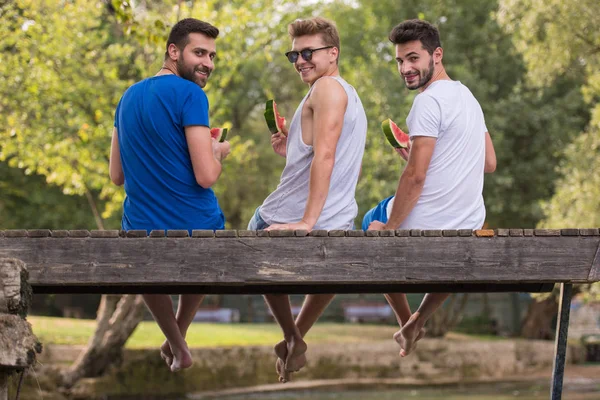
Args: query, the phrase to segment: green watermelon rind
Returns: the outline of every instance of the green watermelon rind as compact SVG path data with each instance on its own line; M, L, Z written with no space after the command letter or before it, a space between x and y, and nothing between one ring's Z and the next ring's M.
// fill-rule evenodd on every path
M218 142L220 142L221 143L225 141L227 136L228 130L228 128L212 128L211 131L211 137L212 135L212 130L215 129L220 129L221 131L221 135L219 138Z
M221 142L221 143L225 141L227 137L228 129L229 128L223 128L222 130L222 134L220 140L219 138L219 142Z
M388 141L394 148L406 148L409 146L401 144L394 135L390 124L394 122L390 119L386 119L381 123L382 130Z
M274 100L268 100L266 103L266 108L264 114L265 118L269 131L273 134L280 132L280 131L277 125L275 112L274 107Z

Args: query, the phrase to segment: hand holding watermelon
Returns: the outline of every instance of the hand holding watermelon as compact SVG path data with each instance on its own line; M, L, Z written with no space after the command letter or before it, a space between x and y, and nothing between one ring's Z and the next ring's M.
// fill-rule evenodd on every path
M227 136L228 130L227 128L211 128L210 131L211 137L217 141L218 142L223 142L225 141Z
M278 113L276 104L274 100L268 100L266 103L266 109L264 114L270 133L274 135L280 132L283 136L287 137L288 131L286 125L286 119Z
M395 151L405 160L408 160L408 156L410 149L410 137L405 133L390 119L386 119L386 120L382 122L382 130L390 144L394 147Z

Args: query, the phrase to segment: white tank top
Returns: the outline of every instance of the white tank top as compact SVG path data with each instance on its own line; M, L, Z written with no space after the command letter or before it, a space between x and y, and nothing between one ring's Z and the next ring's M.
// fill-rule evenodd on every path
M367 118L362 104L354 88L341 78L334 76L319 79L333 78L345 89L348 99L342 130L336 149L335 161L326 202L319 218L313 229L324 229L328 230L341 229L345 230L352 229L358 210L355 193L365 146L367 127ZM310 170L314 154L313 147L303 143L301 128L301 119L302 109L312 90L313 85L298 107L289 126L286 151L286 164L278 186L274 192L269 195L260 208L260 215L267 224L299 222L303 218L308 197Z

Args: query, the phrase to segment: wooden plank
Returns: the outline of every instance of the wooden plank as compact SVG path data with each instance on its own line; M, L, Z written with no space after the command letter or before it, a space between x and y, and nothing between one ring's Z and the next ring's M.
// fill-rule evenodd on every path
M523 236L530 237L534 236L534 230L532 229L523 229Z
M405 229L395 230L395 235L398 237L409 237L410 235L410 230Z
M56 238L62 238L69 237L69 235L70 235L68 230L52 230L51 233L51 237Z
M269 232L269 237L273 237L277 238L282 237L294 237L295 235L293 230L272 230L267 232Z
M509 235L512 237L520 237L524 236L524 232L523 229L509 229Z
M269 231L262 230L258 230L257 233L257 237L269 237Z
M22 261L12 258L0 258L0 314L16 313L20 311L21 297L21 285L22 281L21 274L26 265Z
M162 238L166 236L165 230L151 230L150 235L148 235L152 238Z
M421 235L421 230L419 229L411 229L410 232L410 236L413 237L420 237Z
M304 237L308 236L309 233L308 230L295 230L294 233L296 237Z
M473 230L469 229L459 229L458 232L459 236L462 237L469 237L473 236Z
M224 238L233 238L237 237L237 231L233 230L216 230L215 233L215 237Z
M125 232L125 237L130 238L144 238L148 237L148 234L146 230L130 230Z
M379 237L380 235L380 231L372 230L367 230L369 231L365 231L366 236L369 237Z
M328 231L326 230L312 230L309 234L309 236L314 237L327 237L328 235Z
M534 235L537 236L560 236L561 234L560 230L558 229L535 229L534 231Z
M579 234L579 229L560 229L560 235L563 236L578 236Z
M482 229L480 230L475 230L474 233L476 237L494 237L495 235L495 234L494 230L490 229Z
M121 235L119 230L93 230L91 231L90 232L90 236L93 238L117 238Z
M131 238L86 240L29 238L21 240L0 238L0 257L20 257L28 266L33 286L100 286L135 285L146 286L179 285L254 286L286 285L363 284L450 284L556 282L590 282L590 273L599 245L600 237L578 237L535 237L531 239L496 238L485 240L476 237L384 238L321 237L309 238L217 238L209 240L158 238L152 240Z
M394 237L395 235L395 231L393 230L383 230L379 231L379 236L382 237Z
M590 273L588 277L588 281L600 281L600 245L599 245L591 267Z
M345 231L343 230L332 230L328 231L328 236L331 237L345 237L346 235Z
M496 231L496 235L499 237L506 237L510 236L510 232L509 229L497 229Z
M361 230L350 230L346 232L346 233L348 237L364 237L365 235L365 231Z
M35 229L31 230L28 230L28 237L34 238L49 237L50 237L50 230L46 229Z
M7 238L22 238L27 237L27 230L21 229L13 229L9 230L6 230L4 236Z
M188 230L167 230L167 237L170 238L185 238L189 237L189 233Z
M69 232L69 236L72 238L86 238L90 236L90 232L87 230L70 230Z
M239 230L238 233L238 237L242 238L245 237L256 237L257 235L255 230ZM193 231L193 235L195 231Z
M425 237L442 237L442 230L423 230L421 234Z
M443 230L442 234L443 234L444 237L457 237L459 233L458 230Z
M193 230L192 233L192 237L197 238L214 238L215 236L215 231L211 230ZM256 235L257 234L253 235L256 236Z
M599 229L595 228L596 229L580 229L580 235L585 236L596 236L600 235Z

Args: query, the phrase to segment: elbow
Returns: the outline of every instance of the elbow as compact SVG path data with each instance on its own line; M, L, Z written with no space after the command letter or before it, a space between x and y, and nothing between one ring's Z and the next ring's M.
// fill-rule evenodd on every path
M124 183L124 176L121 172L120 174L111 173L110 176L111 181L116 185L118 186L122 186Z
M495 172L496 168L496 160L486 160L484 168L484 172L487 173L491 173Z
M410 184L414 187L418 187L422 188L424 186L426 178L426 173L424 173L405 171L407 172L406 177L406 178Z
M216 182L218 180L219 174L203 174L201 175L196 175L196 181L198 185L206 189L211 188Z

